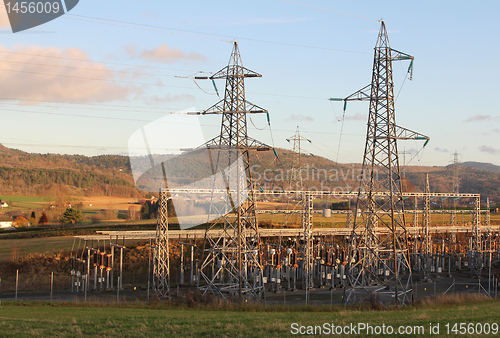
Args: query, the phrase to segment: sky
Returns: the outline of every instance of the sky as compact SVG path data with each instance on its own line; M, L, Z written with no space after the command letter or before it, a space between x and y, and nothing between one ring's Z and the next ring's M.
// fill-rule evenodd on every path
M237 41L244 66L261 74L262 78L248 78L245 83L247 100L270 111L270 128L264 115L252 115L248 135L272 146L291 149L286 139L294 135L298 125L301 135L311 141L302 145L302 151L343 163L362 163L368 113L368 102L349 102L343 119L342 103L327 99L345 97L369 84L371 80L374 48L382 18L386 24L392 48L415 57L413 80L407 78L408 61L393 62L396 121L398 125L429 136L431 140L423 150L423 141L402 141L398 143L401 161L409 165L441 166L451 164L455 150L461 161L487 162L500 165L500 114L497 106L499 70L497 63L499 57L500 1L438 1L355 1L299 0L295 3L277 0L231 1L175 1L82 0L73 10L61 17L40 26L22 32L12 33L4 8L0 5L0 144L29 152L95 155L104 154L129 154L130 138L147 125L170 114L188 110L201 111L220 101L210 80L194 80L193 76L208 76L226 66L232 50L232 41ZM206 141L220 132L220 116L199 116L199 121ZM165 132L171 136L188 132L183 123L165 123ZM224 80L216 80L216 86L222 95ZM150 146L165 149L170 145L158 144Z

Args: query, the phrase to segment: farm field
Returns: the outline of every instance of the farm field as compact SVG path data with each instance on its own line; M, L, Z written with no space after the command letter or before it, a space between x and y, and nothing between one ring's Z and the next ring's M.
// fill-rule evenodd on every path
M82 202L84 209L96 209L94 210L106 209L125 210L131 206L140 209L140 205L136 204L139 199L134 198L107 196L74 196L67 198L74 203ZM42 208L52 201L53 198L48 197L26 196L11 196L5 195L0 197L1 201L11 201L16 206L3 209L4 212L11 210L14 208L18 210L21 209L31 209Z
M78 202L82 202L84 208L97 209L106 209L125 210L131 206L135 207L138 211L140 209L140 205L136 204L138 200L134 198L119 197L107 196L91 196L87 197L74 197Z
M326 325L357 326L360 322L375 326L390 326L396 330L401 326L408 330L425 330L419 334L397 334L401 337L430 336L437 337L458 336L447 330L446 323L451 330L454 323L465 323L490 329L490 334L485 336L498 336L492 333L493 323L498 324L499 301L471 301L455 304L440 305L433 304L413 307L400 311L346 310L341 307L327 308L266 308L249 305L246 310L240 310L235 306L230 310L219 309L211 310L205 306L202 310L193 309L171 308L162 304L141 304L117 306L113 305L99 305L40 303L24 303L4 302L0 307L0 326L2 330L2 337L88 337L93 336L112 337L292 337L292 323L297 323L295 327L321 326ZM358 337L375 336L359 331L347 336ZM435 334L430 334L430 325L434 328ZM470 337L475 335L465 334L460 337ZM382 337L391 335L378 334Z
M49 199L43 197L31 196L12 196L2 195L0 198L3 202L11 201L15 206L10 205L10 206L1 210L5 212L12 210L16 210L35 209L41 208L48 203Z

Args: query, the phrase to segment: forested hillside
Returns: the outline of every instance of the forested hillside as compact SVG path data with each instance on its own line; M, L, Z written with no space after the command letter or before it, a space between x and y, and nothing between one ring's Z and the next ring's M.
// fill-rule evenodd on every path
M0 190L3 195L21 195L44 196L71 195L108 195L128 197L135 196L139 193L134 184L132 179L128 157L116 155L105 155L90 157L79 155L35 154L7 148L0 144Z
M129 158L125 156L115 155L105 155L90 157L79 155L36 154L10 149L0 145L0 190L3 195L29 195L33 196L82 195L94 196L103 195L125 197L140 196L146 193L136 188L132 175ZM338 164L320 156L304 155L300 158L301 166L302 185L304 189L347 192L357 189L361 177L361 164ZM265 189L288 189L290 185L292 162L297 160L289 150L277 149L275 151L251 152L252 175L256 186ZM459 166L460 193L480 193L484 198L488 197L495 203L500 202L500 174L497 170L498 166L482 163L469 162ZM404 168L404 189L408 191L425 191L425 174L429 173L430 187L432 192L452 192L454 168L452 165L444 167L427 167L417 166ZM207 177L207 167L210 161L200 160L193 156L179 156L167 169L169 176L181 177L180 183L188 183L181 175L188 172L197 177ZM378 179L382 179L383 175L379 173Z

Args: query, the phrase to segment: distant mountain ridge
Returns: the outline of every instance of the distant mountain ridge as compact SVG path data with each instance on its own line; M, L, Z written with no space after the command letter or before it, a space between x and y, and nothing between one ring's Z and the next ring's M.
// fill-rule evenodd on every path
M500 166L489 163L480 162L468 161L469 162L465 162L459 163L459 166L463 166L473 168L500 173Z

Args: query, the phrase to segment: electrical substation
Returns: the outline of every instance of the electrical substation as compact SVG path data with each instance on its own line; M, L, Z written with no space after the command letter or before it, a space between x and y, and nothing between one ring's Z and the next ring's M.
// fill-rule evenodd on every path
M238 45L235 41L228 66L209 77L196 79L225 80L225 93L221 101L197 115L219 114L222 118L220 134L199 147L210 153L212 174L220 173L221 180L214 180L212 188L194 189L171 187L165 176L164 188L160 189L156 231L98 231L96 235L78 236L85 244L79 258L75 258L71 275L73 292L84 293L121 289L123 284L123 257L129 241L148 241L152 267L148 274L147 297L169 298L178 294L180 287L227 300L243 302L286 302L286 291L290 302L359 304L376 302L386 307L411 305L421 294L422 286L447 282L446 287L439 292L460 291L482 292L491 296L498 285L496 269L500 258L500 226L491 224L489 200L477 194L459 192L458 172L455 172L453 192L431 192L428 177L425 192L408 192L403 189L397 142L407 140L420 140L424 148L429 141L429 136L396 125L393 87L392 62L409 61L408 73L411 80L413 57L390 47L385 25L382 21L375 48L371 83L348 97L329 100L344 102L344 111L348 101L369 101L369 111L362 172L359 188L348 192L309 190L301 182L301 142L309 141L300 135L300 129L288 140L292 145L292 163L288 170L291 174L285 190L268 190L256 185L252 178L250 152L273 151L279 164L277 152L272 147L250 137L247 131L247 116L254 114L269 114L267 110L245 100L245 78L258 78L262 75L243 67ZM211 196L210 215L221 215L216 218L207 217L205 229L169 230L168 200L178 194ZM286 227L259 227L259 218L265 214L278 214L285 218ZM334 209L327 203L323 209L315 209L315 200L349 200L349 207L341 210ZM260 210L258 201L280 198L287 210ZM449 209L431 209L431 202L451 202L456 207ZM180 249L180 259L171 259L169 245L174 242ZM333 224L334 219L344 222L343 226L315 226L315 219ZM447 225L431 224L434 216L446 220ZM456 208L461 203L474 207L469 209ZM481 201L486 202L486 208L481 208ZM467 290L461 285L466 280Z

